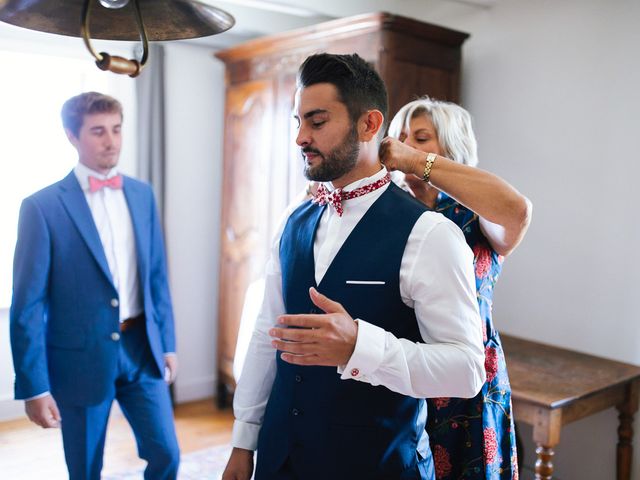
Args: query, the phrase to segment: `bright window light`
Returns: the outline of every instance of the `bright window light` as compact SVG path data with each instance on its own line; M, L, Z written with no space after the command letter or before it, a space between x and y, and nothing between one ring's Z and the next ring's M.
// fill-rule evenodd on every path
M13 254L16 242L19 208L23 198L66 176L77 162L77 155L64 134L60 117L60 110L65 100L84 91L97 91L115 96L123 103L125 120L123 124L123 151L121 163L131 173L131 158L135 151L135 117L134 85L132 79L99 71L92 62L85 59L0 50L0 64L2 68L2 86L0 92L0 211L0 309L9 307L11 299Z

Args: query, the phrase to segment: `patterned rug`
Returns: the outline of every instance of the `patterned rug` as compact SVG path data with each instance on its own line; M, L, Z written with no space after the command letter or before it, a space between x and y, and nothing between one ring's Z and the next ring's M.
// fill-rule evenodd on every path
M179 480L220 480L225 466L230 454L231 447L227 445L223 445L185 454L182 455L178 477ZM102 480L141 480L143 477L143 468L111 475L103 475Z

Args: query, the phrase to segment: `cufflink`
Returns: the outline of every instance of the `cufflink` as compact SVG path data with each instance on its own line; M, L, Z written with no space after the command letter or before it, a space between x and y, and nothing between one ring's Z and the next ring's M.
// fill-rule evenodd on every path
M354 368L350 371L352 377L356 377L360 374L359 369L355 368Z

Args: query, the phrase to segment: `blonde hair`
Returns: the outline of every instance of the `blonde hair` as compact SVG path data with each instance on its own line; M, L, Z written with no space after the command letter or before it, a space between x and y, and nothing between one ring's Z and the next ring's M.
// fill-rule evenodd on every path
M408 131L411 120L422 115L428 116L433 123L437 134L439 143L443 151L444 156L456 162L471 166L476 166L478 162L477 151L477 141L472 127L471 116L465 109L456 104L432 99L427 96L424 96L403 106L391 121L389 129L389 136L399 139L403 130Z

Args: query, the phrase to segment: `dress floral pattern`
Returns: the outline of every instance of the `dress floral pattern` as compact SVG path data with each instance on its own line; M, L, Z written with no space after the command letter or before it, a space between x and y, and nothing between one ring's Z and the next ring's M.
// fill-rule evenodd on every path
M503 257L494 252L481 231L478 216L445 194L439 193L436 209L459 226L474 254L477 297L482 320L485 351L485 365L487 380L479 394L474 399L442 398L428 399L429 410L427 427L433 454L437 480L518 480L516 440L511 405L511 391L499 335L492 324L492 306L493 290L502 268Z

